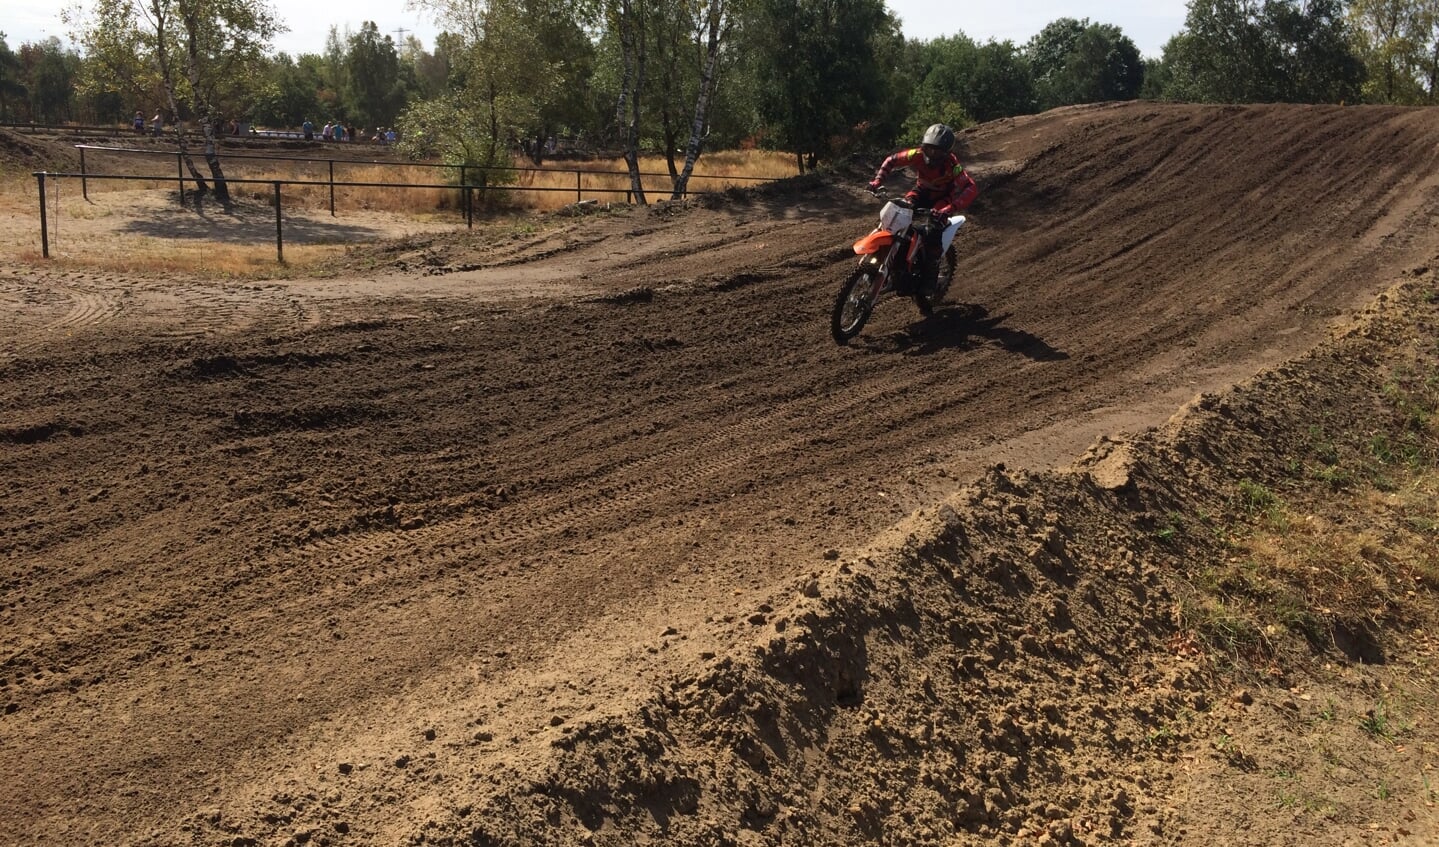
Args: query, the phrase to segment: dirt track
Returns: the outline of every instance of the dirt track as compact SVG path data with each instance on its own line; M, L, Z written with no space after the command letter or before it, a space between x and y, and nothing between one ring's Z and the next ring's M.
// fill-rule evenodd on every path
M490 246L457 239L396 249L393 258L417 270L313 282L218 283L0 269L0 602L3 754L0 767L0 843L90 843L415 842L433 820L452 819L464 786L546 755L555 735L648 702L654 681L712 660L781 587L829 570L913 510L936 502L995 462L1038 469L1069 463L1100 435L1160 425L1185 402L1310 348L1354 308L1439 252L1439 115L1424 109L1130 106L1082 108L992 124L964 136L966 161L982 182L949 308L923 321L906 302L885 303L857 342L839 349L827 337L830 300L876 207L851 183L808 181L700 205L596 215ZM344 825L296 838L297 824L261 812L276 804L293 810L344 808ZM405 771L358 794L336 784L336 773Z

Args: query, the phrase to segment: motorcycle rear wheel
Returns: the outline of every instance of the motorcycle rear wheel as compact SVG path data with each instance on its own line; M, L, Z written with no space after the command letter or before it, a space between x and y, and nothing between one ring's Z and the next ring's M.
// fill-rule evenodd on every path
M835 342L840 345L845 345L860 332L872 312L874 303L871 299L874 288L875 275L880 272L878 264L867 262L858 266L841 286L832 311L831 331Z

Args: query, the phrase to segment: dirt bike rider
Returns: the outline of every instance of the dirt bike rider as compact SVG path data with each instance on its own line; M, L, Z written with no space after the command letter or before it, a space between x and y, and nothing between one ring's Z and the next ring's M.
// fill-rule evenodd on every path
M898 151L885 159L868 185L870 192L877 192L893 168L909 167L915 173L916 183L904 196L916 207L931 207L934 224L927 233L925 247L930 260L924 283L932 284L938 268L940 237L949 216L964 212L979 194L978 186L952 151L955 141L955 133L948 125L936 123L925 130L920 147Z

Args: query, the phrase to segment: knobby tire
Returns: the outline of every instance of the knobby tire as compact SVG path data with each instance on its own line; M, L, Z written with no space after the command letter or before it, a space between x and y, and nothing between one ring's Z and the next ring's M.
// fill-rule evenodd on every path
M865 263L855 269L840 288L832 313L831 328L833 338L838 345L845 345L860 332L870 315L874 304L869 299L873 287L874 275L879 272L877 265Z

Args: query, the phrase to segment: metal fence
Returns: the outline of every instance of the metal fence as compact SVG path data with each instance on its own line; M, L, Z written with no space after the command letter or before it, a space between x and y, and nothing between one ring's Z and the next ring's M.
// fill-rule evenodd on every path
M585 184L586 177L630 177L629 172L579 168L458 165L387 160L341 159L310 156L277 156L226 152L222 158L227 161L301 162L326 166L328 174L324 181L281 180L288 184L325 185L329 187L329 210L333 217L336 213L334 188L339 187L407 187L469 189L504 191L568 192L572 189L497 184L489 178L493 173L510 174L521 173L572 174L575 178L575 201L581 202L587 194L625 194L627 202L633 202L634 190L608 188ZM400 182L388 183L344 182L335 179L336 168L378 166L447 172L456 175L456 183L439 186ZM161 156L175 158L175 180L179 187L179 203L184 204L185 165L183 152L78 144L82 193L88 200L88 180L107 176L88 173L86 151L123 156ZM770 182L770 177L741 177L692 174L691 181L722 180L729 182ZM671 180L669 173L639 172L641 178ZM687 192L681 196L712 192ZM227 182L246 182L227 178ZM273 179L258 180L269 184ZM658 194L665 189L655 189Z

